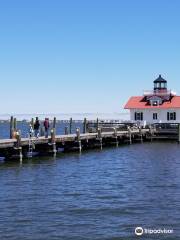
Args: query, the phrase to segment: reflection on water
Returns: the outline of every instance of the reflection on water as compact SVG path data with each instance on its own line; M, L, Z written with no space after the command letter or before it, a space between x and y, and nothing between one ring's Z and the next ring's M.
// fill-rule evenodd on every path
M0 162L0 187L1 191L0 198L0 235L1 239L44 239L82 240L103 239L133 239L135 227L140 226L151 228L165 227L174 229L174 233L171 238L156 237L156 239L179 239L180 235L180 164L179 160L180 150L180 146L175 143L149 143L129 145L124 145L117 148L108 148L101 150L83 152L80 156L78 153L64 154L59 154L56 159L47 157L25 160L21 165L17 162L11 163ZM148 235L147 239L154 239L154 238Z

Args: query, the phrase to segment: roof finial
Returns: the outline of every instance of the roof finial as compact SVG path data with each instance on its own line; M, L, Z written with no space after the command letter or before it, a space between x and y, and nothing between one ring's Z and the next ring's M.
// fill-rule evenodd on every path
M159 74L160 79L161 78L161 74Z

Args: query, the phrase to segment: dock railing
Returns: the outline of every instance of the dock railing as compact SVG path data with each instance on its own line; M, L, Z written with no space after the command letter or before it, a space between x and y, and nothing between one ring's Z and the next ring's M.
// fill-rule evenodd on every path
M97 132L97 129L100 128L101 128L101 131L104 132L113 131L113 130L115 127L117 131L123 131L128 130L128 127L134 128L137 127L136 124L128 122L129 123L116 122L112 121L114 122L108 122L96 119L98 120L94 121L88 121L87 124L87 130L90 134L91 133Z

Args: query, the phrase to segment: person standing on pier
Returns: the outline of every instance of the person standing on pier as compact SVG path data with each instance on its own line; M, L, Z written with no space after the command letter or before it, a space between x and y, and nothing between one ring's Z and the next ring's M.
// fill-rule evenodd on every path
M38 139L39 135L40 123L38 118L37 116L34 124L35 137L37 137Z
M48 117L47 119L46 117L44 123L45 133L45 137L48 138L49 128L50 126Z

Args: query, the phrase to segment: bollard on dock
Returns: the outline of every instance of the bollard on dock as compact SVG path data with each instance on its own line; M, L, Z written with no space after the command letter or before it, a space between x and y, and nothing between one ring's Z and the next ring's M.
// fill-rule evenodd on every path
M57 152L56 145L56 132L55 128L52 128L51 131L51 139L52 151L54 155L55 157Z
M64 130L65 135L68 135L68 127L66 126Z
M13 116L11 116L10 123L10 139L12 139L14 134L13 131L14 133L14 120Z
M15 136L16 140L17 140L15 144L14 149L15 150L19 153L17 153L18 155L18 159L19 157L20 162L22 162L23 154L22 156L22 151L21 136L21 131L19 130L15 132Z
M57 123L56 118L57 117L54 117L53 122L53 129L57 128L56 127L56 121Z
M80 128L76 128L76 142L78 143L78 147L80 154L82 150L81 138L80 135Z
M129 143L132 144L132 134L131 127L128 127L128 131L129 139Z
M72 118L70 118L69 127L69 133L72 134L72 122L73 122Z
M97 139L100 143L100 148L102 151L102 132L101 128L98 127L97 132Z
M88 119L84 118L83 127L83 133L85 134L87 131L87 120Z
M119 145L117 133L117 128L114 127L113 129L114 133L114 137L116 141L116 145L118 148Z
M180 145L180 122L178 125L178 142Z

